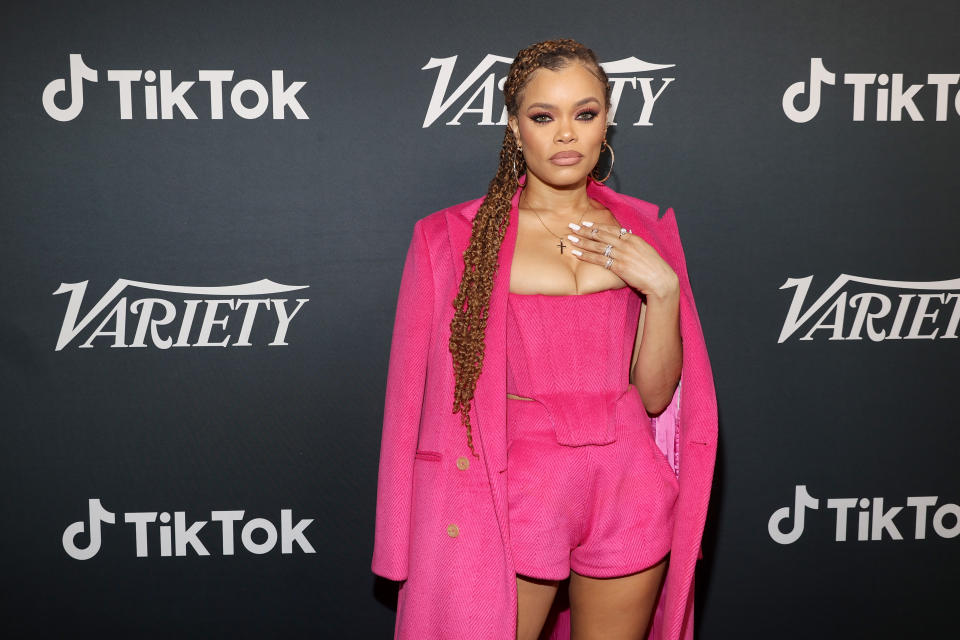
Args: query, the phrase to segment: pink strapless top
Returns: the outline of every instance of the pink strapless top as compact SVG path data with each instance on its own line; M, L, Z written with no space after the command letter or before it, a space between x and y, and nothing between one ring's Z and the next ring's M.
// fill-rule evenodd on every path
M559 443L574 446L585 444L606 444L615 440L615 419L617 401L628 391L636 389L629 384L629 370L642 300L630 286L585 294L559 296L509 293L506 332L506 393L535 399L545 405L554 421Z

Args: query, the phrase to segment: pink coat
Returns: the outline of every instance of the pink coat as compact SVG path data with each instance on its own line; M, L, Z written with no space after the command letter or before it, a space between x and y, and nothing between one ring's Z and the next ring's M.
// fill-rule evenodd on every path
M389 363L380 455L372 572L386 578L401 581L394 637L401 640L429 640L443 638L505 640L514 639L517 602L516 583L508 525L506 473L505 319L512 258L516 240L519 190L514 195L509 225L501 248L488 318L485 355L471 410L472 437L479 459L471 455L459 414L452 413L454 376L448 345L453 308L474 217L483 198L442 209L416 222L401 281ZM657 205L617 193L590 180L587 194L605 206L621 224L652 245L678 274L681 288L680 311L683 358L681 381L668 409L653 420L656 441L679 474L680 489L667 580L657 603L649 640L693 638L694 577L712 484L717 438L717 415L714 382L672 208L659 220ZM548 633L551 640L570 638L569 609L563 610Z

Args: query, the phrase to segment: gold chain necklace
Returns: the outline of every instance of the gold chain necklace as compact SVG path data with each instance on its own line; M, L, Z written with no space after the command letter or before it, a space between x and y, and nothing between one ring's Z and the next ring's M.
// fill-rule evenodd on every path
M554 233L547 226L543 221L539 214L535 208L528 204L526 206L533 211L543 227L552 235L558 238L561 242L557 246L558 246L561 254L563 254L563 249L568 245L562 244L565 236L561 236ZM578 226L582 221L584 216L585 216L587 209L583 213L578 221Z

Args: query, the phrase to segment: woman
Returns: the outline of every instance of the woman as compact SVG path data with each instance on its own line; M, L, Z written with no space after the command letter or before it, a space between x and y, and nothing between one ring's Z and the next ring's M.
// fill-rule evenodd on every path
M605 150L610 94L607 78L591 50L570 39L537 43L517 53L503 88L509 118L498 169L485 197L439 211L417 222L401 282L389 367L380 458L373 572L401 582L395 632L396 638L537 638L541 633L552 638L692 638L693 575L709 497L716 445L716 408L712 377L672 210L659 219L656 205L618 194L600 183L599 155ZM569 600L556 597L562 583Z

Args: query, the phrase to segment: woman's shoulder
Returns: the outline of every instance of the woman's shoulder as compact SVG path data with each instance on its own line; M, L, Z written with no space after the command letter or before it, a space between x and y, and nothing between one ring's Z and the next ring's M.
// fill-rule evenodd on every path
M661 205L624 193L615 191L610 187L604 185L597 188L597 195L613 201L621 206L629 207L645 221L656 222L666 215L667 211L672 212L671 208L664 209Z
M485 197L478 197L445 207L424 216L416 220L415 224L428 234L448 229L450 225L456 225L463 224L470 225Z

